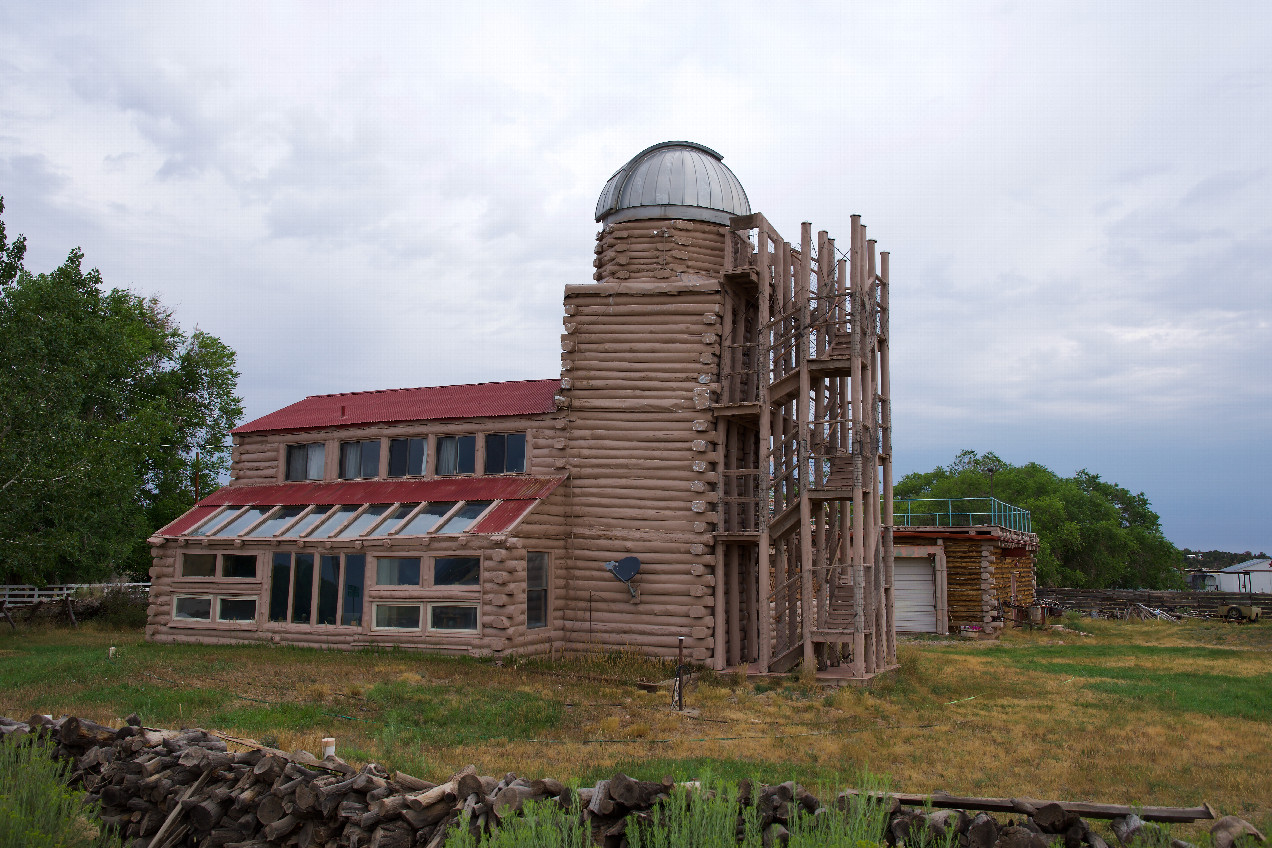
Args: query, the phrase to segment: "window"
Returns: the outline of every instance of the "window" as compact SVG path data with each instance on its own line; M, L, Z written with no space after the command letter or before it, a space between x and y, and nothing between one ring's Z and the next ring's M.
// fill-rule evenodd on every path
M226 622L247 621L254 621L256 614L256 598L229 598L219 598L217 620Z
M485 474L525 473L526 456L526 436L523 432L511 434L486 434L485 439Z
M379 629L407 629L416 630L420 629L421 606L417 605L374 604L374 628Z
M287 446L285 477L286 481L320 480L324 479L325 451L325 444L320 442Z
M181 577L216 577L242 579L257 579L257 556L253 554L219 554L220 567L218 571L218 555L203 553L184 553L182 557Z
M436 557L434 561L433 586L476 586L480 584L480 557Z
M365 554L347 554L344 561L345 569L343 592L343 607L340 624L347 625L361 626L363 611L363 592L365 572Z
M424 475L427 438L411 438L409 439L392 439L389 443L389 464L388 477L419 476Z
M216 573L217 554L198 554L184 553L182 557L181 577L214 577Z
M396 557L377 557L377 565L376 584L380 586L390 586L399 585L420 586L420 558Z
M292 578L292 603L291 622L296 623L310 624L313 601L312 597L314 578L314 554L304 553L296 553L294 557L294 568Z
M475 473L475 448L476 436L444 436L438 438L436 473L440 477Z
M361 626L363 613L365 554L322 554L315 563L315 554L278 552L273 555L268 621L282 623L289 622L301 624Z
M460 533L472 525L476 520L493 502L489 501L469 501L453 516L445 524L438 532L444 534Z
M340 479L376 478L379 473L380 439L366 441L342 442L340 446Z
M527 629L539 628L547 626L548 594L548 573L549 555L544 552L527 552L527 602L526 623Z
M398 535L422 535L431 532L446 515L456 506L458 502L430 502L400 530Z
M349 538L361 535L369 529L382 518L392 505L388 504L378 504L369 506L342 531L337 534L336 538Z
M196 620L209 621L211 616L212 596L175 596L174 601L174 607L173 618L179 620Z
M429 630L476 632L477 628L477 606L473 604L429 604Z

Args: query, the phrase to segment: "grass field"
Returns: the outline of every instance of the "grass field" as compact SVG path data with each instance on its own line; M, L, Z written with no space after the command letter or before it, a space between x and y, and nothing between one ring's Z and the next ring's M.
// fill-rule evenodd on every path
M687 693L687 713L671 711L667 691L643 692L634 683L669 678L672 666L623 653L554 662L543 659L491 661L432 657L401 651L331 652L271 646L207 647L148 644L137 631L39 630L0 634L0 714L23 718L33 713L74 714L113 724L135 711L151 726L199 726L284 747L319 751L321 736L336 736L339 755L440 780L470 762L483 774L519 774L591 781L619 770L638 776L792 779L824 788L858 782L867 774L900 790L1168 805L1210 804L1268 829L1272 822L1272 622L1239 626L1221 622L1135 623L1070 620L1090 633L1009 631L998 643L934 640L902 642L902 669L864 689L825 690L794 677L757 683L708 673Z

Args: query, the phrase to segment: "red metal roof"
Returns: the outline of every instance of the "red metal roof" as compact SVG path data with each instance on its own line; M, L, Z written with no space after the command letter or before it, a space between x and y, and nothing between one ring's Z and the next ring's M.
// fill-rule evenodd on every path
M232 432L236 434L275 431L288 431L376 423L543 414L557 410L554 398L560 384L558 379L551 379L370 391L312 396L235 428Z
M523 515L536 504L538 500L504 500L495 506L476 524L467 531L471 533L486 534L503 532L516 525Z
M542 477L505 476L422 479L402 479L382 481L346 481L326 483L289 483L253 486L226 486L198 502L200 506L215 506L348 504L476 500L539 499L551 493L565 477L540 478Z
M156 535L169 536L176 536L181 535L210 516L219 507L212 505L204 505L200 504L156 532Z

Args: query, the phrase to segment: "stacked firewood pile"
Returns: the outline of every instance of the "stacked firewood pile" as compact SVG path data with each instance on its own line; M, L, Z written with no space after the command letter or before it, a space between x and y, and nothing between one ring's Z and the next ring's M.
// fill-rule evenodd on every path
M101 818L135 848L280 848L297 845L337 848L439 848L456 827L468 827L473 836L491 832L531 801L553 801L568 810L578 809L600 846L625 848L627 827L634 822L658 826L658 805L669 798L675 785L668 777L659 782L638 781L620 773L591 787L574 790L555 780L478 776L471 765L439 785L399 772L390 774L372 762L358 769L333 756L318 759L304 751L289 754L265 747L230 753L226 742L202 730L163 731L144 727L134 715L118 730L74 717L52 718L36 715L24 723L0 717L0 743L36 737L51 745L55 756L71 763L71 778L101 804ZM918 811L901 803L909 796L879 795L871 799L889 806L885 840L892 846L946 845L973 848L1109 848L1105 842L1071 807L1056 803L981 799L1009 805L1021 821L1004 826L987 812L972 816L960 809ZM754 805L765 847L786 844L793 816L829 814L818 799L795 783L754 787L744 780L739 787L739 834L743 808ZM1111 822L1119 842L1147 841L1164 846L1170 841L1136 815L1122 815ZM1213 828L1215 848L1229 848L1244 834L1263 840L1262 834L1240 819L1225 816ZM836 807L848 810L857 792L840 794ZM1195 818L1213 817L1206 807Z

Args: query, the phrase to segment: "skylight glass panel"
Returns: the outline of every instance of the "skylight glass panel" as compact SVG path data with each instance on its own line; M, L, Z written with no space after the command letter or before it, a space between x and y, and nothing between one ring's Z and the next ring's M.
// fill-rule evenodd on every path
M460 533L469 528L477 519L494 502L490 501L469 501L437 532L444 534Z
M431 502L404 527L400 531L400 535L423 535L432 531L443 517L455 507L457 502Z
M376 528L374 535L385 535L411 514L419 505L418 502L417 503L402 504L389 515L387 519Z
M285 506L280 508L259 526L252 531L251 536L256 537L266 537L274 535L303 512L307 508L304 506Z
M316 527L310 538L325 538L329 536L347 520L355 512L359 509L361 505L346 505L340 507L332 512L329 517Z
M274 507L253 507L245 510L214 534L217 537L228 537L237 535L261 518Z
M292 528L287 533L287 537L298 537L302 535L309 529L313 527L332 511L332 507L327 505L320 505L311 513L302 519Z
M343 531L338 534L338 538L349 538L361 535L383 516L390 508L392 504L378 504L370 506L360 515Z

